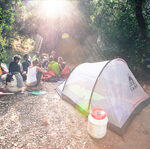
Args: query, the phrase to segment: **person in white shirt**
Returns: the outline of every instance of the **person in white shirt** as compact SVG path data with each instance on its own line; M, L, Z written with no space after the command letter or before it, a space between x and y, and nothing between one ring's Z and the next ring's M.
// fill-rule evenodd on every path
M31 66L28 67L27 77L26 84L28 86L33 86L31 87L36 86L38 86L40 82L42 74L42 73L46 73L46 71L45 71L38 66L39 62L38 58L37 60L36 58L34 61L33 59Z

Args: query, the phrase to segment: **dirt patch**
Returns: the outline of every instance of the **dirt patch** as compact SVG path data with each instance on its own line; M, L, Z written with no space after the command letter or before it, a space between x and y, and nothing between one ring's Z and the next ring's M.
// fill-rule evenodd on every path
M0 98L0 149L57 149L142 149L150 149L150 140L149 142L150 134L150 121L149 117L150 113L150 105L144 108L142 112L136 117L127 130L127 131L123 137L121 137L109 130L108 129L107 134L103 139L97 140L93 139L88 135L87 130L87 119L78 114L74 107L69 104L61 99L57 94L55 90L59 83L42 83L43 89L48 94L38 96L28 95L15 95L7 96Z

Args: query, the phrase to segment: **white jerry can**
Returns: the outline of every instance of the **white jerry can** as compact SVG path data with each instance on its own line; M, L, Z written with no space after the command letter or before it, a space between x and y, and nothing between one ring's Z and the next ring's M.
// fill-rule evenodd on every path
M98 108L94 108L91 112L88 117L88 123L87 130L90 135L94 138L98 138L96 139L102 138L106 135L107 127L108 120L107 115L107 113L102 109Z

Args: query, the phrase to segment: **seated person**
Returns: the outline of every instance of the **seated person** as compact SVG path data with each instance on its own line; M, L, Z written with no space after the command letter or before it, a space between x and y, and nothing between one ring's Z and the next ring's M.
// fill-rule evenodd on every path
M2 86L2 82L5 81L6 81L6 79L8 71L7 65L5 63L1 63L0 61L0 88Z
M5 63L1 63L1 66L0 64L2 71L3 74L7 74L9 71L7 65Z
M17 86L18 88L22 88L24 85L23 78L22 78L20 65L18 64L20 60L20 56L16 55L16 57L15 55L13 60L9 65L9 74L7 74L6 82L11 82L13 75L14 75L17 82ZM15 89L15 91L20 91L16 89Z
M19 55L15 55L12 62L10 62L9 67L9 72L13 74L17 73L21 73L21 69L19 64L18 64L21 58Z
M61 71L65 68L66 63L63 59L62 57L58 57L58 61L59 67Z
M42 67L47 70L49 61L49 57L48 54L43 53L45 54L41 55L43 56L42 61Z
M39 61L40 60L36 59L34 61L33 59L31 66L28 67L27 78L26 85L30 87L34 87L39 85L40 83L41 78L42 74L42 73L46 73L44 70L39 67L38 68Z
M38 59L40 62L40 53L38 52L35 53L37 54L32 57L32 61L36 59Z
M56 76L58 76L60 72L60 68L59 67L58 62L54 61L54 60L53 56L50 56L49 62L50 61L48 65L48 71L53 71L54 72Z
M31 62L29 60L29 55L27 54L26 53L23 57L24 60L22 64L23 70L22 74L24 82L26 80L26 76L28 68L31 64Z
M55 62L56 60L57 62L57 54L55 50L52 50L50 56L52 56Z
M60 70L60 78L65 78L63 79L67 78L70 72L69 68L65 61L64 61L62 57L58 57L58 62Z

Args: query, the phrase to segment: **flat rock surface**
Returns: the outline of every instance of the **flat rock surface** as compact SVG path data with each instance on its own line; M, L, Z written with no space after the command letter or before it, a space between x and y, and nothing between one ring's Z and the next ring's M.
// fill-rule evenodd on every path
M0 98L0 149L150 149L150 105L144 108L140 114L136 116L132 123L130 125L123 137L121 137L109 130L107 130L107 135L103 139L97 140L93 139L88 135L87 130L87 118L81 116L76 110L76 109L66 102L61 99L57 94L55 90L59 84L57 83L42 83L43 89L48 94L35 96L22 94L20 95L11 95Z

